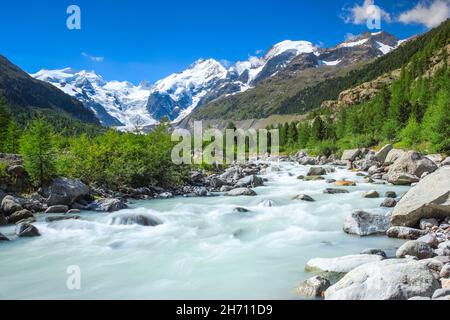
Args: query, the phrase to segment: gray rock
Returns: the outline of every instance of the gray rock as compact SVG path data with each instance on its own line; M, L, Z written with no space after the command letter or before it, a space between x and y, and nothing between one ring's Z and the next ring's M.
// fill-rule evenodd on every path
M383 203L379 206L389 208L393 208L397 205L397 201L395 199L391 198L387 198L382 202Z
M315 200L310 196L302 194L300 194L293 198L293 200L297 200L309 202L315 202Z
M47 217L46 216L45 221L49 223L62 221L69 220L78 220L81 218L78 216L70 216L67 215L63 216L57 216Z
M344 232L351 234L362 236L366 236L376 234L384 234L391 227L390 220L390 215L382 214L375 214L369 213L362 211L358 210L353 212L350 216L346 218L343 228Z
M391 227L386 233L388 237L393 238L408 240L416 240L425 235L426 233L425 231L417 229L405 227Z
M417 241L426 243L432 247L433 248L437 248L439 244L439 241L436 235L431 233L423 236L418 239L417 240Z
M418 181L417 177L421 177L425 172L432 173L438 169L437 165L434 162L418 153L414 152L408 152L399 157L395 162L390 168L388 174L388 182L399 185L410 184Z
M430 159L432 161L436 164L439 165L443 160L442 156L440 155L442 154L430 154L432 155L427 155L426 158Z
M433 300L435 300L439 298L450 296L450 289L439 289L435 291L432 297Z
M333 184L337 181L334 179L328 179L327 178L326 183L331 184Z
M384 162L385 165L391 165L406 153L405 151L397 149L392 149L388 154Z
M60 205L67 205L69 206L76 202L80 198L87 197L90 193L89 187L80 181L78 180L73 180L65 178L57 178L52 181L52 183L43 190L43 195L47 197L47 203L49 206Z
M421 219L420 222L420 229L425 230L430 229L436 226L439 226L439 222L434 218L431 218L427 219Z
M380 151L375 154L375 160L381 163L384 163L389 153L393 150L393 146L389 144L385 146L380 150Z
M210 186L215 189L221 188L221 187L225 185L225 183L224 181L217 177L212 177L209 182Z
M238 188L230 191L225 194L227 196L235 197L240 196L255 196L257 195L256 192L248 188Z
M232 211L240 213L246 213L251 211L245 208L239 207L236 208Z
M163 199L170 199L174 197L174 195L170 192L163 192L159 194L158 197L158 198Z
M265 200L261 201L258 205L260 207L267 207L265 208L276 207L277 205L277 203L275 201L271 200Z
M350 192L348 190L340 189L330 188L328 188L324 190L323 193L328 194L346 194Z
M79 209L71 209L66 213L69 214L76 214L81 213L81 210Z
M392 191L389 191L385 193L385 197L387 198L391 198L396 199L397 197L397 196L396 192Z
M366 198L379 198L380 196L378 192L374 190L370 190L372 191L369 191L363 194L363 197Z
M355 161L357 157L361 155L361 150L359 149L355 149L351 150L345 150L343 153L341 160L346 161Z
M8 216L14 213L23 209L21 200L15 197L8 195L3 198L1 205L1 210L6 214L4 215Z
M100 212L113 212L121 210L128 208L128 206L122 201L124 200L113 198L103 198L105 199L100 199L95 201L89 205L89 210Z
M300 284L296 289L298 295L308 297L321 297L323 296L325 291L331 286L330 281L320 276L316 276L314 277L309 279Z
M448 264L445 264L442 268L440 272L440 277L443 278L450 278L450 263L446 263Z
M428 259L432 257L434 253L432 248L429 244L422 242L412 240L407 242L398 249L396 253L397 258L404 258L407 256L411 256L416 257L421 260L424 259Z
M441 166L450 166L450 157L447 157L446 159L441 162Z
M393 225L402 226L416 226L422 218L445 218L450 216L450 167L443 167L422 180L418 185L410 190L400 201L393 211L392 216L392 221Z
M228 192L234 189L232 188L234 187L228 186L222 186L220 190L220 192Z
M39 230L34 226L30 224L26 223L21 223L16 226L16 230L15 231L17 236L20 237L35 237L40 236Z
M12 214L12 215L8 217L8 223L13 224L14 224L22 220L30 218L33 218L33 215L29 210L23 209Z
M326 169L322 167L311 167L308 172L307 175L308 176L319 176L326 175L327 173Z
M394 172L388 174L386 180L390 183L394 184L395 185L411 185L420 181L420 180L417 176L402 172Z
M427 267L416 261L412 260L397 260L386 260L363 265L351 271L346 275L337 283L326 291L325 296L326 300L407 300L416 296L430 297L439 288L439 284Z
M157 218L153 216L148 215L132 214L124 214L126 215L121 215L113 217L111 220L110 224L115 225L134 225L149 226L154 227L162 224L162 221Z
M8 220L1 212L0 214L0 226L3 226L8 224Z
M363 250L360 254L367 255L378 255L384 258L385 259L387 259L387 254L382 250L380 249L371 248Z
M61 213L67 213L69 211L69 207L65 205L56 205L49 207L45 212L46 214Z
M264 183L263 179L256 176L257 175L252 175L243 178L238 181L235 186L237 188L254 188L259 187L264 185Z
M299 162L300 165L315 165L317 164L317 160L314 158L310 157L306 157L299 160Z
M5 241L9 241L9 238L8 238L1 233L0 234L0 242Z
M365 264L383 260L383 257L376 255L351 255L335 258L318 258L312 259L307 262L305 270L309 272L316 272L343 273L347 273L356 268L360 266Z

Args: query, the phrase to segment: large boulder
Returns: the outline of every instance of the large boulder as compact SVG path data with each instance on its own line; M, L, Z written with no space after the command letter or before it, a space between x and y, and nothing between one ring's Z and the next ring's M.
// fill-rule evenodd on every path
M359 210L352 213L349 217L347 217L344 223L343 229L345 233L361 236L367 236L375 234L385 234L391 225L391 219L389 214L374 214L366 212Z
M321 167L311 167L308 172L307 175L308 176L320 176L325 175L327 174L327 170L325 168Z
M387 178L388 182L393 184L394 185L401 185L399 186L406 185L411 185L420 181L419 177L416 176L408 173L400 172L391 172L393 173L388 173Z
M417 185L408 192L400 201L394 209L392 215L392 223L396 226L405 226L414 227L424 218L445 218L450 216L450 167L446 166L427 176Z
M149 226L154 227L159 225L162 224L162 220L161 222L158 218L148 215L134 214L125 214L121 215L118 215L114 217L111 218L110 224L115 225L134 225Z
M404 244L397 250L396 254L397 258L404 258L408 256L416 257L421 260L424 259L428 259L432 257L433 257L433 248L428 244L423 242L417 241L411 240L413 241L409 241Z
M341 160L346 161L353 161L357 160L355 159L361 155L361 150L359 149L354 149L352 150L345 150L343 153Z
M95 201L88 206L88 210L100 212L113 212L128 208L128 207L124 201L120 199L112 198L102 198L104 199L99 199Z
M43 190L43 194L47 199L46 201L49 206L58 205L67 205L69 206L76 202L78 199L89 196L90 192L89 187L79 180L73 180L65 178L57 178L52 181L52 183Z
M238 181L235 186L237 188L244 188L248 187L253 188L259 187L264 185L264 181L263 179L256 176L256 175L252 175L243 178L239 180Z
M325 292L325 296L326 300L407 300L413 297L419 296L424 297L431 297L436 290L440 287L439 283L428 268L419 262L407 259L395 260L397 259L376 262L363 265L353 270L346 275L337 283Z
M392 149L387 155L384 162L385 165L391 165L406 153L405 151L398 149Z
M402 227L396 226L389 229L388 229L386 233L388 237L393 238L408 240L416 240L425 235L426 235L426 231L407 227Z
M46 214L63 213L67 213L69 211L69 207L65 205L56 205L49 207L45 212Z
M419 178L426 173L432 173L438 169L437 165L429 159L416 152L407 152L398 158L390 168L387 175L389 183L398 184L405 184L400 177L404 175L410 179L413 177Z
M382 149L376 153L374 157L375 160L381 163L384 163L389 153L393 150L393 146L389 144L385 146Z
M8 223L13 224L14 224L22 220L30 218L33 218L33 214L29 211L25 209L22 210L18 211L17 211L10 216L8 218Z
M312 259L307 262L305 270L309 272L316 272L343 273L347 273L356 268L360 266L365 264L383 260L384 258L378 255L364 255L354 255L346 256L335 258L318 258Z
M39 230L34 226L28 223L21 223L16 226L16 228L15 232L18 237L35 237L40 236Z
M314 277L309 279L300 284L296 289L297 294L301 296L310 297L321 297L325 294L324 293L330 286L331 285L329 280L324 278L320 276L316 276Z
M240 196L255 196L257 195L256 192L248 188L238 188L230 191L225 194L227 196L235 197Z
M18 198L9 195L4 197L1 203L1 210L6 214L4 215L8 216L14 213L23 209L22 205L22 201Z

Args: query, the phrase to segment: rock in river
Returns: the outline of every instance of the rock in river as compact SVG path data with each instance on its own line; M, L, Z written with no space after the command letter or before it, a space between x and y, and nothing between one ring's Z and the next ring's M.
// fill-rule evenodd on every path
M431 297L436 290L439 289L439 284L429 269L425 266L417 261L401 259L402 260L393 259L366 264L353 270L346 275L337 283L326 291L325 296L326 300L407 300L410 298L418 296L425 297Z
M415 227L422 218L445 218L450 216L450 167L446 166L429 175L425 178L416 186L409 191L400 201L393 211L392 216L392 221L393 225Z
M1 210L6 214L4 215L8 216L14 213L23 209L21 201L19 199L8 195L3 198L1 205Z
M115 225L134 225L149 226L154 227L162 224L162 221L161 221L157 218L153 216L148 215L132 214L125 214L123 215L118 215L112 218L110 224Z
M111 198L103 198L105 199L100 199L95 201L89 205L89 210L101 212L113 212L128 208L128 207L121 199Z
M67 213L69 211L69 207L65 205L56 205L49 207L45 212L46 214L57 213Z
M310 297L321 297L323 296L325 291L331 286L330 281L320 276L316 276L314 277L309 279L300 284L296 289L297 294L301 296Z
M40 236L39 230L34 226L30 224L26 223L22 223L18 225L17 224L15 232L17 236L20 237L35 237Z
M350 192L347 190L331 188L328 188L324 190L323 193L328 194L346 194Z
M257 195L256 192L248 188L238 188L230 191L225 194L226 196L230 196L234 197L239 196L255 196Z
M296 196L292 199L295 200L297 200L309 202L314 202L315 200L310 196L302 194Z
M391 225L390 220L390 215L386 214L374 214L358 210L355 211L345 220L343 229L345 233L352 234L362 236L367 236L375 234L384 234L389 229Z
M399 158L398 158L390 168L388 174L387 174L389 182L397 185L410 184L418 181L418 177L419 179L425 173L432 173L438 169L437 165L434 162L418 153L414 152L406 152Z
M306 271L314 272L317 271L321 272L340 273L347 273L356 268L360 266L365 264L383 260L384 258L378 255L352 255L335 258L316 258L309 261L306 265Z

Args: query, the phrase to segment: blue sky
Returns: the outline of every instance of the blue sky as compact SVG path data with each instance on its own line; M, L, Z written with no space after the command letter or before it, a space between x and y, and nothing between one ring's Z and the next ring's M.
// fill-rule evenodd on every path
M127 80L137 83L142 80L156 81L174 72L180 71L199 58L212 58L231 61L246 59L260 50L267 50L274 44L286 39L305 40L328 47L344 40L347 34L357 34L368 30L365 24L358 24L357 11L350 10L373 0L272 0L232 0L220 1L208 0L172 1L114 0L36 0L2 1L0 12L0 53L28 72L35 72L43 68L49 69L71 67L78 69L95 70L109 80ZM432 23L425 17L426 11L407 16L399 22L397 17L415 7L419 0L374 0L384 11L382 28L400 38L404 38L427 30ZM66 26L67 8L71 3L81 7L81 30L68 30ZM423 9L437 1L449 4L450 0L423 0Z

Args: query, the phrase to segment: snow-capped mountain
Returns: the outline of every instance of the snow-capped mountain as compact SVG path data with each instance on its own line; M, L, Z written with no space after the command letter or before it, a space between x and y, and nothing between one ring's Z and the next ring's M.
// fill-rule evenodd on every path
M111 126L124 127L131 130L138 126L145 126L157 123L146 111L146 106L150 92L150 85L143 81L138 87L128 82L112 81L108 82L94 72L81 71L77 72L69 68L59 70L42 70L32 75L36 79L50 83L67 94L75 97L83 103L85 107L92 110L104 126Z
M316 52L317 48L312 43L304 41L291 41L287 40L279 43L272 47L262 58L252 57L245 61L239 61L227 69L220 63L214 59L199 60L184 71L170 76L157 82L152 89L147 106L148 110L152 117L159 120L165 117L176 123L188 115L197 107L222 96L245 91L262 81L272 76L287 66L298 54Z
M157 82L152 86L144 82L137 86L128 82L106 81L94 72L81 71L77 72L69 68L61 70L42 70L32 76L40 80L48 82L70 95L75 97L83 103L85 107L92 110L104 125L121 127L126 130L153 125L165 118L173 122L179 122L197 108L221 97L246 91L256 86L261 82L271 77L294 77L305 69L330 66L343 66L378 57L388 53L403 43L384 31L373 33L368 32L352 38L331 48L321 48L307 41L283 41L273 46L263 57L251 57L245 61L239 61L228 67L213 59L200 59L181 72L173 74Z

